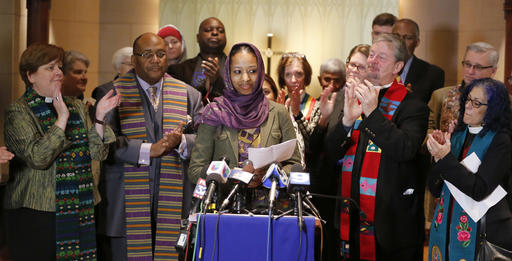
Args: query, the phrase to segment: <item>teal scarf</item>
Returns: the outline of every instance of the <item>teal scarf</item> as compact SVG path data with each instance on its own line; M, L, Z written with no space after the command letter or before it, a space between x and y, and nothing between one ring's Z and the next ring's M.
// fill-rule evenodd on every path
M429 260L441 261L442 260L465 260L470 261L474 260L476 251L477 231L477 223L473 221L455 200L453 200L453 211L449 213L452 201L450 192L445 183L442 190L440 199L436 207L430 231L429 250ZM471 153L475 152L479 159L483 158L489 146L495 135L495 132L488 131L484 136L477 135L472 142L466 156L470 155ZM451 153L458 158L463 149L464 142L468 131L466 130L460 132L454 133L451 139Z

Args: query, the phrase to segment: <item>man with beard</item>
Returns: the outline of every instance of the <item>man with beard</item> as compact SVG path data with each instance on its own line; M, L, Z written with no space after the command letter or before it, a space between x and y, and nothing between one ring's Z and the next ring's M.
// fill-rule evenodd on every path
M342 120L336 127L338 135L332 139L333 148L342 159L342 166L340 188L342 197L351 198L355 202L342 202L338 216L341 254L350 260L422 260L423 226L424 222L423 211L423 198L425 179L418 171L414 158L425 136L427 125L428 107L411 95L401 83L397 82L397 76L409 56L404 42L397 36L390 34L381 34L374 39L367 62L367 80L352 79L347 82Z
M223 51L226 44L226 38L224 26L220 20L214 17L211 17L204 20L200 23L197 39L200 49L200 53L195 57L187 60L182 63L169 66L168 73L172 76L192 86L201 92L204 105L217 96L223 96L224 82L221 72L223 72L226 56Z
M135 39L133 46L133 55L131 59L134 69L114 80L113 85L121 99L120 106L106 117L106 121L116 133L117 140L115 146L111 147L109 158L103 162L100 189L102 200L98 207L97 219L98 245L100 260L110 260L121 261L129 259L151 260L154 256L161 260L179 260L174 246L179 234L181 219L188 215L187 206L191 202L184 199L191 196L185 194L186 174L184 177L179 151L191 143L182 133L182 122L186 122L189 115L194 119L202 107L199 91L165 74L167 66L166 60L165 41L154 33L145 33Z

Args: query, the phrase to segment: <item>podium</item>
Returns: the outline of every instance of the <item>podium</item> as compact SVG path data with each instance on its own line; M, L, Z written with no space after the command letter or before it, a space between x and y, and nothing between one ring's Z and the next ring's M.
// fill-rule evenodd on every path
M269 220L268 216L260 215L249 216L245 215L224 214L219 217L217 214L207 214L199 220L198 224L195 260L209 260L207 261L220 260L224 261L231 260L267 260L268 224ZM279 261L284 260L304 260L313 261L315 257L314 249L315 233L315 217L304 217L304 224L301 238L299 233L298 220L296 216L284 216L278 219L272 219L271 237L271 250L272 258L269 260ZM300 253L299 259L297 258Z

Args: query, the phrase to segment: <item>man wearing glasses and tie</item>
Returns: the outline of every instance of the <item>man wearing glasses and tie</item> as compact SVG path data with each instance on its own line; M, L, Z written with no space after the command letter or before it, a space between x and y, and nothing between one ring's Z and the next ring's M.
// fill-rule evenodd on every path
M165 74L167 68L165 42L160 36L152 33L144 33L135 39L133 46L133 55L131 59L134 69L116 79L113 84L117 94L122 96L120 106L107 117L106 123L110 125L116 134L117 140L108 159L102 164L102 174L99 187L102 198L97 210L98 251L101 260L124 260L136 258L149 259L158 256L162 260L179 260L174 246L179 234L181 218L188 216L186 194L187 181L182 168L183 146L191 151L189 136L183 135L182 129L188 118L194 119L202 107L200 93L195 89Z
M464 69L463 78L462 82L456 86L445 87L434 91L428 105L430 109L428 132L429 133L436 129L446 132L450 123L458 118L459 104L459 98L463 89L475 79L488 78L493 78L497 70L499 55L496 49L490 44L483 42L477 42L467 46L463 60L461 63Z

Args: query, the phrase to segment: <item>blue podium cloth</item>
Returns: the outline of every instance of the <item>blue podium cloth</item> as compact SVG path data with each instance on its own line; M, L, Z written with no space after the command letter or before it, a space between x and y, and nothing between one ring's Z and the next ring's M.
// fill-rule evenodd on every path
M219 260L225 261L232 260L252 260L263 261L267 260L267 233L269 217L260 215L254 216L225 214L220 216L219 224L216 236L215 233L218 215L214 214L206 214L205 223L206 230L202 231L203 221L198 222L198 237L196 249L196 260ZM272 260L276 261L289 260L296 260L299 253L299 234L298 221L297 217L291 216L286 216L273 221L271 233L272 233ZM304 224L302 234L302 242L300 248L300 260L314 260L314 247L315 221L314 217L304 217ZM200 246L202 249L202 257L199 259ZM203 235L205 240L201 240ZM214 240L216 244L214 250Z

